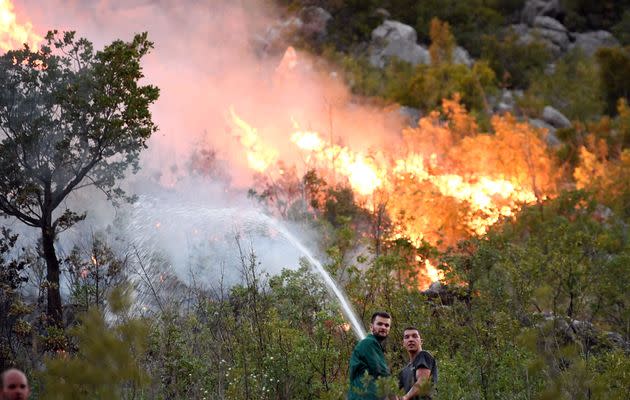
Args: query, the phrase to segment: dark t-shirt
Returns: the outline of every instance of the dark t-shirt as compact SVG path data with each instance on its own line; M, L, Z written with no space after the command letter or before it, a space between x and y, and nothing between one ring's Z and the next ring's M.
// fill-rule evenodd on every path
M413 361L403 368L398 375L399 379L399 387L403 389L406 394L412 387L416 381L416 371L421 368L430 370L433 389L436 387L438 379L438 370L437 363L433 356L428 352L423 350L415 357ZM421 398L426 399L431 398L423 395ZM417 395L413 400L420 399Z

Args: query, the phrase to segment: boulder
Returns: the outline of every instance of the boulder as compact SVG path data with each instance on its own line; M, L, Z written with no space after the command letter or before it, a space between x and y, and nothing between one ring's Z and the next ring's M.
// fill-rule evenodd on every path
M561 112L550 106L546 106L543 111L542 119L546 122L552 126L557 129L570 127L571 123L568 118L561 113Z
M555 56L558 56L569 48L570 42L569 34L566 28L558 21L550 17L539 16L534 19L534 33L540 36L541 40L548 42L548 46L552 51Z
M530 29L528 25L526 24L521 23L519 24L514 24L509 26L508 29L515 33L518 37L528 34Z
M600 329L590 322L578 320L570 320L565 317L555 316L551 313L546 312L541 314L544 322L537 324L538 328L548 331L546 328L554 328L552 332L565 343L560 344L576 343L589 350L602 351L617 349L627 352L630 352L630 342L626 341L621 334Z
M457 64L461 64L465 65L470 68L473 64L474 62L467 50L462 47L458 46L453 50L452 57L453 63Z
M521 12L521 21L531 26L534 22L535 18L539 16L546 16L561 20L565 13L560 0L527 0Z
M579 48L588 56L592 56L599 48L606 47L615 47L620 45L619 42L610 32L601 30L600 31L596 31L581 33L574 33L575 41L571 44L571 48Z
M379 26L373 30L371 37L373 42L389 42L395 40L401 40L415 43L417 39L417 34L414 28L410 26L397 21L390 20L386 20Z
M304 24L300 18L296 17L290 17L290 18L275 23L268 28L265 33L254 38L254 44L256 49L261 55L266 54L266 55L284 52L290 44L290 40L295 34L300 32Z
M539 16L534 19L532 26L536 28L561 32L567 34L568 31L564 25L557 20L553 18L545 16Z
M303 23L300 29L300 33L305 37L313 39L320 40L326 36L327 32L327 26L332 17L332 15L321 7L316 7L312 6L310 7L306 7L300 11L299 18Z
M371 65L379 68L383 68L386 66L388 59L396 58L408 62L413 65L424 64L430 64L431 60L429 51L421 46L414 43L402 40L389 41L385 47L372 49L369 60Z
M559 139L556 134L557 129L555 127L540 119L529 119L529 124L534 127L540 129L544 129L546 133L545 136L545 141L550 148L554 148L560 145L562 143Z
M373 31L369 59L370 64L378 68L384 68L390 59L395 58L411 63L412 65L423 64L430 64L431 60L429 51L416 43L417 35L415 29L408 25L403 24L397 21L387 20Z
M496 104L494 107L495 112L501 114L509 113L514 114L515 106L515 97L512 91L507 89L504 89L501 94L500 98L498 99Z

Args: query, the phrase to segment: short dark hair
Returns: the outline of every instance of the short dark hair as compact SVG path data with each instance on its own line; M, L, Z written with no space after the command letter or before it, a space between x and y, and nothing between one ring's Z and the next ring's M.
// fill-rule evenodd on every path
M408 326L404 328L403 333L403 338L404 336L404 332L409 330L413 330L417 331L420 337L421 337L421 333L419 329L414 326Z
M378 311L374 313L373 314L371 318L371 323L373 323L377 316L380 317L384 318L391 319L391 318L390 314L384 311Z

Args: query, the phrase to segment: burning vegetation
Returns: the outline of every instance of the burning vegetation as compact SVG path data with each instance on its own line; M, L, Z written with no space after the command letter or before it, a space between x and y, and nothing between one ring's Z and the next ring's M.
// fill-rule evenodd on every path
M546 132L519 121L510 115L494 116L491 120L490 132L484 132L461 103L457 95L452 99L444 99L441 108L420 119L417 126L404 128L401 133L386 132L382 142L396 142L395 146L358 150L342 143L348 142L343 132L307 130L291 115L286 116L293 129L279 136L286 138L285 144L274 145L248 121L231 106L228 119L233 136L239 140L248 165L253 172L267 177L269 182L280 182L294 159L299 159L297 175L310 171L328 183L350 187L357 202L371 212L382 208L393 223L393 237L406 237L418 247L423 240L442 249L468 237L484 235L492 225L504 218L514 216L522 206L543 201L555 195L556 172L553 158L544 139ZM437 277L438 273L428 260L421 260L427 276ZM364 127L362 121L356 121L354 129L359 133ZM297 63L294 50L290 49L293 65ZM326 125L321 123L309 123L318 126Z
M348 363L357 324L350 325L320 277L307 264L269 274L260 252L276 253L266 241L248 251L236 236L238 250L222 251L229 239L205 219L226 227L237 220L273 239L289 238L259 207L249 216L239 202L244 188L280 217L317 230L328 263L320 266L339 284L364 323L374 310L389 310L393 316L391 338L399 337L407 323L418 327L440 366L439 395L443 399L516 398L625 398L630 388L630 299L627 288L630 260L630 112L627 87L621 81L630 65L626 49L610 49L575 63L582 79L566 72L570 58L560 60L553 71L539 71L571 121L553 135L526 122L540 100L549 105L553 101L524 87L528 110L492 115L488 104L475 105L465 87L483 104L488 84L504 88L524 80L494 82L495 74L515 77L513 66L494 58L472 67L452 63L446 50L456 45L447 23L431 22L440 35L431 35L433 65L376 72L403 92L380 102L355 95L383 92L352 92L325 61L308 62L294 49L245 60L219 35L216 58L202 52L209 44L206 26L229 31L248 12L232 1L129 2L99 1L99 7L70 10L80 2L62 1L64 15L105 13L93 26L118 35L123 29L111 17L124 15L137 25L161 22L178 26L154 29L178 42L166 55L179 61L175 70L156 49L161 70L146 68L146 77L167 76L158 85L173 103L157 103L157 87L147 87L141 109L94 109L117 101L137 108L140 98L131 96L142 76L140 59L152 46L142 34L131 43L116 41L93 61L90 41L76 43L86 51L62 52L74 36L56 42L62 60L86 61L99 69L58 70L64 63L32 64L25 62L26 49L1 57L6 68L0 69L0 212L9 215L11 202L25 224L42 229L43 240L20 254L17 238L6 225L0 228L0 368L23 366L42 398L101 398L334 399L346 397ZM58 235L75 228L85 215L66 194L87 184L78 176L64 189L62 176L90 168L74 165L93 155L108 155L87 180L105 187L126 178L140 151L151 152L156 142L144 142L155 129L148 107L154 100L156 121L174 114L172 128L162 130L172 146L148 184L167 188L178 196L137 202L132 217L123 212L107 230L86 236L66 255ZM43 41L8 0L0 0L0 52L26 44L34 49ZM322 1L338 12L331 28L364 22L357 12L380 2ZM133 117L139 117L132 155L123 148L96 149L83 146L102 142L104 132L133 133ZM403 103L408 94L424 114L410 126L393 117L389 100ZM471 16L474 27L495 2L457 2L458 16ZM516 41L493 38L500 54L519 65L524 48ZM205 133L217 143L191 141L189 119L214 122ZM607 117L587 103L600 101L591 92L600 83L607 87ZM191 172L204 187L184 187L162 179L169 169L172 181ZM38 128L26 114L16 125L17 104L36 104ZM392 372L409 363L402 350L392 346L388 358ZM208 75L180 76L182 64L213 70ZM416 1L417 11L445 9L439 1ZM229 213L210 198L229 191ZM203 35L180 35L183 26L204 25ZM32 99L33 90L51 82L58 84L52 97L45 87ZM214 259L210 253L236 255L233 264ZM92 127L119 112L121 117L99 130ZM190 267L188 281L183 280L174 264ZM132 302L121 292L132 285L136 296ZM106 142L117 146L126 138L108 136ZM129 85L112 81L130 72ZM179 145L194 154L178 158ZM189 258L184 246L202 250ZM188 204L193 195L210 203ZM117 225L125 225L130 235L119 235ZM202 197L206 185L220 188ZM277 252L287 264L287 246ZM68 114L56 101L75 107ZM212 69L214 59L229 67ZM13 87L23 98L7 95ZM207 267L222 268L215 277ZM317 14L315 6L300 15ZM238 282L223 280L239 273ZM186 168L171 163L182 158Z
M6 51L20 48L24 43L34 49L42 42L43 38L35 32L30 22L19 22L15 13L11 0L0 0L0 52L6 52Z

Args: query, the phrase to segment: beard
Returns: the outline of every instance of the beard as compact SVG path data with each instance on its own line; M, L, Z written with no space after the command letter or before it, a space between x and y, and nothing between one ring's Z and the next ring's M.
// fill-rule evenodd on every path
M373 336L380 342L383 342L387 337L387 335L383 336L376 332L372 332Z

